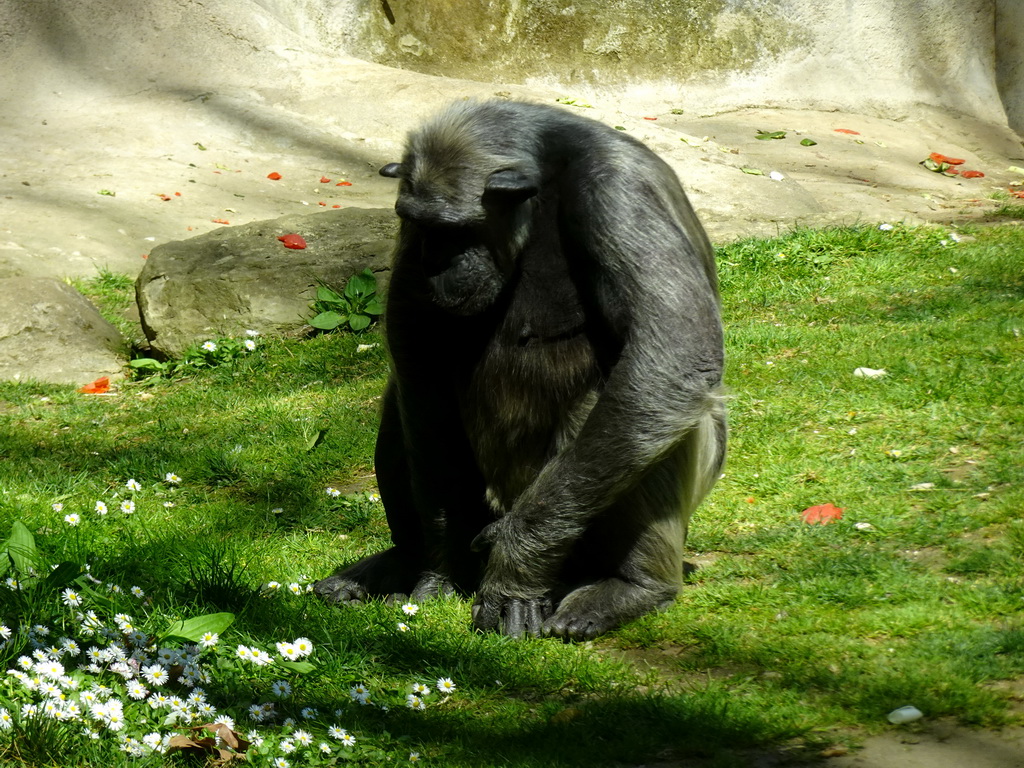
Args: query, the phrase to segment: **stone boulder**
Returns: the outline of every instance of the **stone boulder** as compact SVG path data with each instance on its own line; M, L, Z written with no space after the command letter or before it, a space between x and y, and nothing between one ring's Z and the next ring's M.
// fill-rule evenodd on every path
M155 356L177 357L191 345L213 337L239 336L249 329L265 334L289 334L303 328L310 316L309 308L319 281L340 289L352 275L368 267L377 275L380 291L385 287L398 221L392 209L343 208L228 227L182 241L166 243L153 249L135 284L142 328ZM298 233L308 246L300 250L287 248L277 237Z
M101 316L97 309L83 296L66 283L50 278L13 277L0 280L0 379L20 381L33 380L61 384L83 385L103 376L117 376L123 369L126 345L119 331Z

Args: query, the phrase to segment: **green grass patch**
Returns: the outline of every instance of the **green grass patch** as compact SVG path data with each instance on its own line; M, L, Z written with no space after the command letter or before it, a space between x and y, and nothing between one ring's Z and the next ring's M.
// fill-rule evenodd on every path
M718 765L742 764L745 750L814 748L851 731L886 728L885 714L903 704L979 726L1000 725L1014 717L998 681L1024 676L1024 266L1024 233L1014 226L978 228L958 240L945 229L897 227L796 231L778 239L737 242L718 252L728 345L731 445L725 476L692 523L689 548L697 567L676 604L594 643L568 645L548 640L515 641L471 632L468 602L451 598L423 604L414 615L378 602L339 611L319 604L305 588L338 565L387 546L388 532L372 476L373 445L387 364L377 333L259 341L255 350L216 367L121 385L115 396L84 396L67 387L0 383L0 542L15 532L0 580L0 618L11 634L0 651L5 671L36 650L59 660L70 677L50 680L36 667L0 681L0 760L18 765L179 765L184 754L160 755L173 734L202 739L188 728L227 715L256 765L392 764L417 759L436 765L566 766L708 758ZM197 668L207 708L182 683L148 684L146 700L130 699L131 677L114 671L118 644L143 665L155 663L157 650L186 654L166 669ZM105 273L80 287L132 336L130 280ZM177 621L227 613L235 618L208 648L167 634ZM44 711L46 684L57 684L83 712L63 720ZM825 502L844 508L842 519L826 526L803 523L801 510ZM314 651L291 664L275 644L307 639ZM81 669L92 645L108 654L97 673ZM262 665L238 657L239 645L264 652L273 660ZM88 690L106 704L107 718L82 708ZM158 692L182 698L182 708L147 704ZM112 700L122 702L124 727L109 721ZM273 717L255 718L250 708L273 703ZM887 371L881 378L856 377L859 366ZM81 655L56 650L64 639L78 643ZM448 696L436 688L444 678L456 686ZM103 627L89 632L88 609ZM415 707L418 685L431 689ZM130 641L119 621L141 634ZM68 588L84 602L69 607Z

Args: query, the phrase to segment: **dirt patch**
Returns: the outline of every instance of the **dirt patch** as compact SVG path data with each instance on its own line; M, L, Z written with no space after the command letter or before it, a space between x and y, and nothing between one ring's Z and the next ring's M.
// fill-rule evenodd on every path
M926 719L905 725L888 727L884 732L871 735L859 730L837 730L832 736L832 744L824 748L811 748L799 743L779 745L759 750L742 750L730 756L737 764L754 768L775 768L785 766L806 766L810 768L1024 768L1024 727L1016 726L998 730L986 730L960 725L949 719L930 720ZM739 675L758 675L758 670L723 667L696 671L683 669L679 663L693 651L685 646L666 645L661 647L622 649L607 647L601 649L603 655L625 663L642 673L653 673L669 688L684 692L714 679L725 679ZM1007 695L1015 712L1024 712L1024 680L995 682L991 685ZM688 759L650 764L648 768L702 768L722 764L717 760ZM770 677L772 672L760 672L763 677Z
M820 764L832 768L1019 768L1024 766L1024 728L1017 727L996 731L967 728L944 721L936 721L912 730L897 729L864 739L863 746L847 755L821 761Z

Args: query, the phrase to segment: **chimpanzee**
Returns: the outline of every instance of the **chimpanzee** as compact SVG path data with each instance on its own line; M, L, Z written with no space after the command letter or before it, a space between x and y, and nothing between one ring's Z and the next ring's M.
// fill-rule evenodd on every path
M402 161L384 166L379 173L399 180L396 210L401 222L384 319L393 372L384 395L375 469L394 545L317 583L315 590L332 603L359 602L369 596L476 594L472 622L481 630L586 640L670 603L682 585L682 553L691 514L714 484L724 461L727 428L722 387L723 337L713 250L672 169L642 143L615 129L559 107L506 101L458 102L410 135Z

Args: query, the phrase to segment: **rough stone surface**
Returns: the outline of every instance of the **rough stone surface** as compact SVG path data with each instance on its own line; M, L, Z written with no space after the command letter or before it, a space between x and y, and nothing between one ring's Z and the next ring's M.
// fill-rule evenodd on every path
M752 106L840 109L893 118L907 116L921 103L958 112L1024 129L1024 92L1019 73L1024 64L1024 14L1020 0L781 0L575 0L571 2L520 0L514 3L417 3L406 0L351 0L326 6L317 0L305 0L306 33L364 58L429 74L598 90L606 97L655 93L694 113ZM283 19L282 0L265 0L264 6Z
M119 331L104 319L89 301L68 284L52 278L0 278L0 380L33 380L62 384L84 385L102 376L116 377L122 371L124 342Z
M379 286L384 289L398 220L392 210L347 208L228 227L186 240L168 243L153 249L135 284L143 331L156 355L179 356L189 345L216 336L238 336L248 330L276 334L303 328L319 281L342 288L350 276L368 267L377 274ZM289 249L276 238L289 234L300 234L307 243L306 249Z

